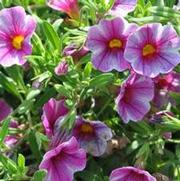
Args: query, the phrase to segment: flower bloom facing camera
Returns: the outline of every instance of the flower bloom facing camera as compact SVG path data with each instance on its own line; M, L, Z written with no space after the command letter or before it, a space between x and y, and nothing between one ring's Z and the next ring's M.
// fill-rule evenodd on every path
M153 78L160 74L160 73L164 74L170 72L174 67L180 63L180 55L178 51L178 50L180 46L180 39L173 27L171 25L167 25L163 26L159 23L154 23L152 24L148 24L141 27L135 32L129 36L126 46L125 53L125 57L131 65L133 70L137 73L146 76Z
M110 128L109 128L103 123L99 121L87 121L80 117L79 116L76 120L75 125L72 131L72 135L76 138L79 143L81 148L85 149L86 151L94 156L100 156L105 152L107 145L107 141L111 139L112 137L112 133Z
M135 8L137 3L137 0L115 0L114 4L110 12L111 15L118 16L125 16L130 12L134 11Z
M65 13L71 18L77 20L80 18L80 12L77 0L49 0L47 4L48 4L48 6L56 10L61 11Z
M80 171L84 169L86 165L86 152L82 149L79 148L77 140L73 137L68 141L64 142L60 144L56 147L50 150L45 154L41 163L39 167L41 169L45 169L47 170L47 174L45 180L46 181L72 181L73 179L73 174L78 171Z
M130 34L136 30L137 26L137 25L133 24L129 24L125 19L121 18L114 18L116 19L108 20L101 20L99 24L94 26L90 27L88 34L87 43L87 47L92 53L92 62L95 68L103 72L108 72L114 69L118 71L122 71L128 68L129 68L129 64L124 57L124 51L126 44L127 39Z
M26 15L25 11L22 7L16 6L18 7L15 7L4 9L0 11L0 63L2 66L7 67L11 66L15 64L22 65L26 62L24 56L29 55L30 55L32 51L32 47L30 43L30 40L34 32L36 27L36 23L34 19L30 16Z
M117 111L124 122L127 123L131 120L132 121L138 121L142 120L145 115L150 109L150 104L149 102L153 99L154 95L154 86L153 82L150 78L146 77L136 74L131 74L125 81L122 85L118 96L115 101L116 105Z
M156 181L155 177L151 176L147 171L143 170L133 167L129 167L131 166L127 167L124 167L113 170L110 176L110 181Z

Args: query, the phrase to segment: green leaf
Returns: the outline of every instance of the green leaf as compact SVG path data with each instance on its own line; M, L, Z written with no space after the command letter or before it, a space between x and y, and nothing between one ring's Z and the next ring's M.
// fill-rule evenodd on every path
M91 79L90 83L90 87L100 88L105 86L109 84L109 83L113 83L114 77L115 76L111 73L106 73L99 75L92 79Z
M45 170L39 170L35 172L33 178L32 177L31 181L44 181L44 179L46 175L47 171Z
M42 155L39 149L38 140L37 142L36 133L34 130L30 130L28 137L29 144L32 152L37 161L40 162L42 159Z
M84 76L86 77L90 77L90 76L92 69L92 63L90 62L88 62L85 67L84 70Z
M60 95L62 95L66 97L70 97L71 94L70 91L65 88L65 86L59 84L55 84L54 87L59 94L60 92Z
M18 168L21 175L25 174L26 170L25 163L25 158L22 154L18 154Z
M46 21L43 21L43 30L47 38L50 42L52 46L54 49L58 49L59 51L60 47L60 39L57 33L51 24Z
M17 85L14 80L8 77L1 72L0 73L0 86L1 84L3 88L8 92L20 98L21 97L17 88Z
M4 139L8 133L9 124L10 122L10 118L8 118L4 120L2 126L0 130L0 145L3 143Z

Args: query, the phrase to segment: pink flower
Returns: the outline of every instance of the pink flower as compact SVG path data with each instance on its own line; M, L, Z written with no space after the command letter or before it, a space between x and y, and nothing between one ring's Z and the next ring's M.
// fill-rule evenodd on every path
M0 123L2 121L12 112L12 108L2 99L0 99Z
M156 178L150 175L147 171L143 170L133 167L129 167L131 166L127 167L124 167L113 170L110 176L110 181L156 181Z
M72 56L73 59L76 64L82 57L83 57L87 54L88 54L89 51L87 47L83 46L84 47L78 47L78 45L73 44L69 44L71 45L66 46L63 51L63 55L66 56Z
M80 12L77 0L48 0L48 6L56 10L61 11L68 14L69 17L73 19L79 20L80 16Z
M30 55L32 51L32 47L30 43L30 40L34 31L35 31L36 26L36 22L35 21L32 17L25 14L25 10L21 7L17 6L19 7L14 7L6 9L1 10L0 13L0 64L5 67L11 66L15 64L22 65L27 61L24 58L25 55Z
M72 181L73 179L73 174L78 171L82 171L85 168L86 164L86 153L83 149L79 149L78 143L74 137L73 136L70 140L61 144L49 151L45 154L41 163L39 167L41 169L45 169L48 171L47 175L45 179L47 181Z
M75 125L72 131L72 135L75 136L80 145L80 147L86 150L86 151L94 156L100 156L105 152L107 145L107 141L111 139L112 137L112 133L110 128L109 128L103 123L99 121L87 121L80 117L79 116L76 120Z
M179 93L180 91L180 74L175 72L171 72L165 75L161 75L154 78L155 86L155 95L153 101L154 105L158 108L160 108L167 105L170 101L171 103L176 102L170 97L169 93L171 92L175 92Z
M58 100L53 99L55 98L51 98L43 107L43 114L41 120L42 118L44 129L45 127L46 134L50 137L54 135L55 123L60 120L64 116L68 113L68 109L65 105L65 101L64 99Z
M115 0L115 2L110 12L111 15L118 16L125 16L130 12L134 11L135 8L137 3L137 0Z
M155 77L161 73L167 73L171 71L176 65L180 63L180 55L178 51L178 50L180 46L180 39L173 27L171 25L167 25L163 26L162 25L158 23L153 23L155 24L148 24L141 27L135 32L129 36L126 46L125 53L125 57L130 63L134 71L139 74L154 78Z
M56 75L60 76L61 75L66 75L66 74L68 71L68 63L65 61L61 61L55 69L55 71Z
M95 68L103 72L107 72L112 70L114 69L118 71L122 71L130 67L128 63L124 57L124 51L126 44L127 38L130 34L136 30L137 26L138 25L132 24L128 24L128 23L125 19L121 18L114 18L116 19L108 20L101 20L99 24L94 26L90 27L88 34L87 42L87 46L92 52L92 61Z
M153 99L154 93L154 86L153 82L150 78L138 75L139 74L133 74L128 77L128 78L122 85L120 89L120 92L118 96L115 101L117 109L117 111L124 122L127 123L131 120L132 121L137 121L142 120L145 115L150 109L150 104L149 102Z

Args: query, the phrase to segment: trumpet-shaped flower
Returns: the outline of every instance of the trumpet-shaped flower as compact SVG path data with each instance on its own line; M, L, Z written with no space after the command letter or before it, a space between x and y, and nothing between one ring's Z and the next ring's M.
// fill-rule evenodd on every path
M150 175L149 172L134 167L130 167L130 166L128 167L124 167L113 170L110 176L110 181L156 181L156 178Z
M167 25L163 26L161 24L157 23L152 23L154 24L149 24L145 25L140 28L135 32L129 36L126 46L125 53L125 57L131 65L134 71L139 74L147 76L153 78L155 77L161 73L167 73L171 71L176 65L180 63L180 55L178 51L178 50L180 46L180 39L173 27L171 25Z
M55 98L51 98L43 107L43 113L42 117L43 125L45 129L47 135L51 137L52 136L54 135L55 124L59 119L60 118L64 116L68 113L68 109L65 105L65 101L64 99L58 100L53 99Z
M107 145L107 141L111 139L112 137L112 133L110 128L109 128L103 123L99 121L87 121L80 117L79 116L76 120L75 125L72 132L72 135L75 136L80 145L80 147L86 150L86 151L94 156L100 156L105 152Z
M137 3L137 0L115 0L115 2L110 12L111 15L118 16L125 16L130 12L134 11L135 8Z
M30 16L26 15L25 10L21 7L11 7L13 8L4 9L0 11L0 64L5 67L7 67L15 64L22 65L26 62L24 56L27 55L31 54L32 50L32 47L30 43L30 40L34 31L36 27L36 23L34 19Z
M48 4L48 6L56 10L64 12L64 13L68 14L68 15L70 18L78 20L80 16L80 12L77 0L49 0L47 4Z
M45 181L72 181L73 179L73 174L78 171L80 171L84 169L86 165L86 153L83 149L79 149L78 143L76 139L73 136L70 140L60 144L56 147L51 150L50 150L45 154L41 163L39 167L41 169L46 169L47 171L47 175L45 179Z
M55 74L61 76L62 75L66 75L68 71L68 63L65 61L61 61L57 66L55 69Z
M114 18L116 19L108 20L101 20L99 24L94 26L90 27L88 34L87 42L87 46L92 53L92 61L95 68L103 72L107 72L112 70L114 69L118 71L122 71L130 67L128 63L124 57L124 51L126 44L127 39L130 34L136 30L137 26L138 25L132 24L128 24L128 23L125 19L121 18Z
M154 93L154 86L153 82L150 78L146 77L137 74L133 74L128 77L128 78L122 85L120 89L120 92L118 96L115 101L116 103L117 111L124 122L127 123L131 120L133 121L137 121L142 120L145 115L150 109L150 104L149 102L153 99Z

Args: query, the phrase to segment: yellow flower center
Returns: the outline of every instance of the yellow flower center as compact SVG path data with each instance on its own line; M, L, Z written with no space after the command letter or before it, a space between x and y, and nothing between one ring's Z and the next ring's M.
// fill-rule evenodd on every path
M153 54L157 51L156 50L153 45L149 44L148 44L144 46L142 54L144 55L142 56L148 56Z
M122 41L118 39L112 39L109 43L109 47L112 48L121 48L122 46Z
M84 133L92 133L93 132L93 128L89 123L85 123L81 125L81 131Z
M12 42L12 46L16 49L18 50L22 49L22 45L24 40L24 37L21 35L16 35L18 36L13 37Z

